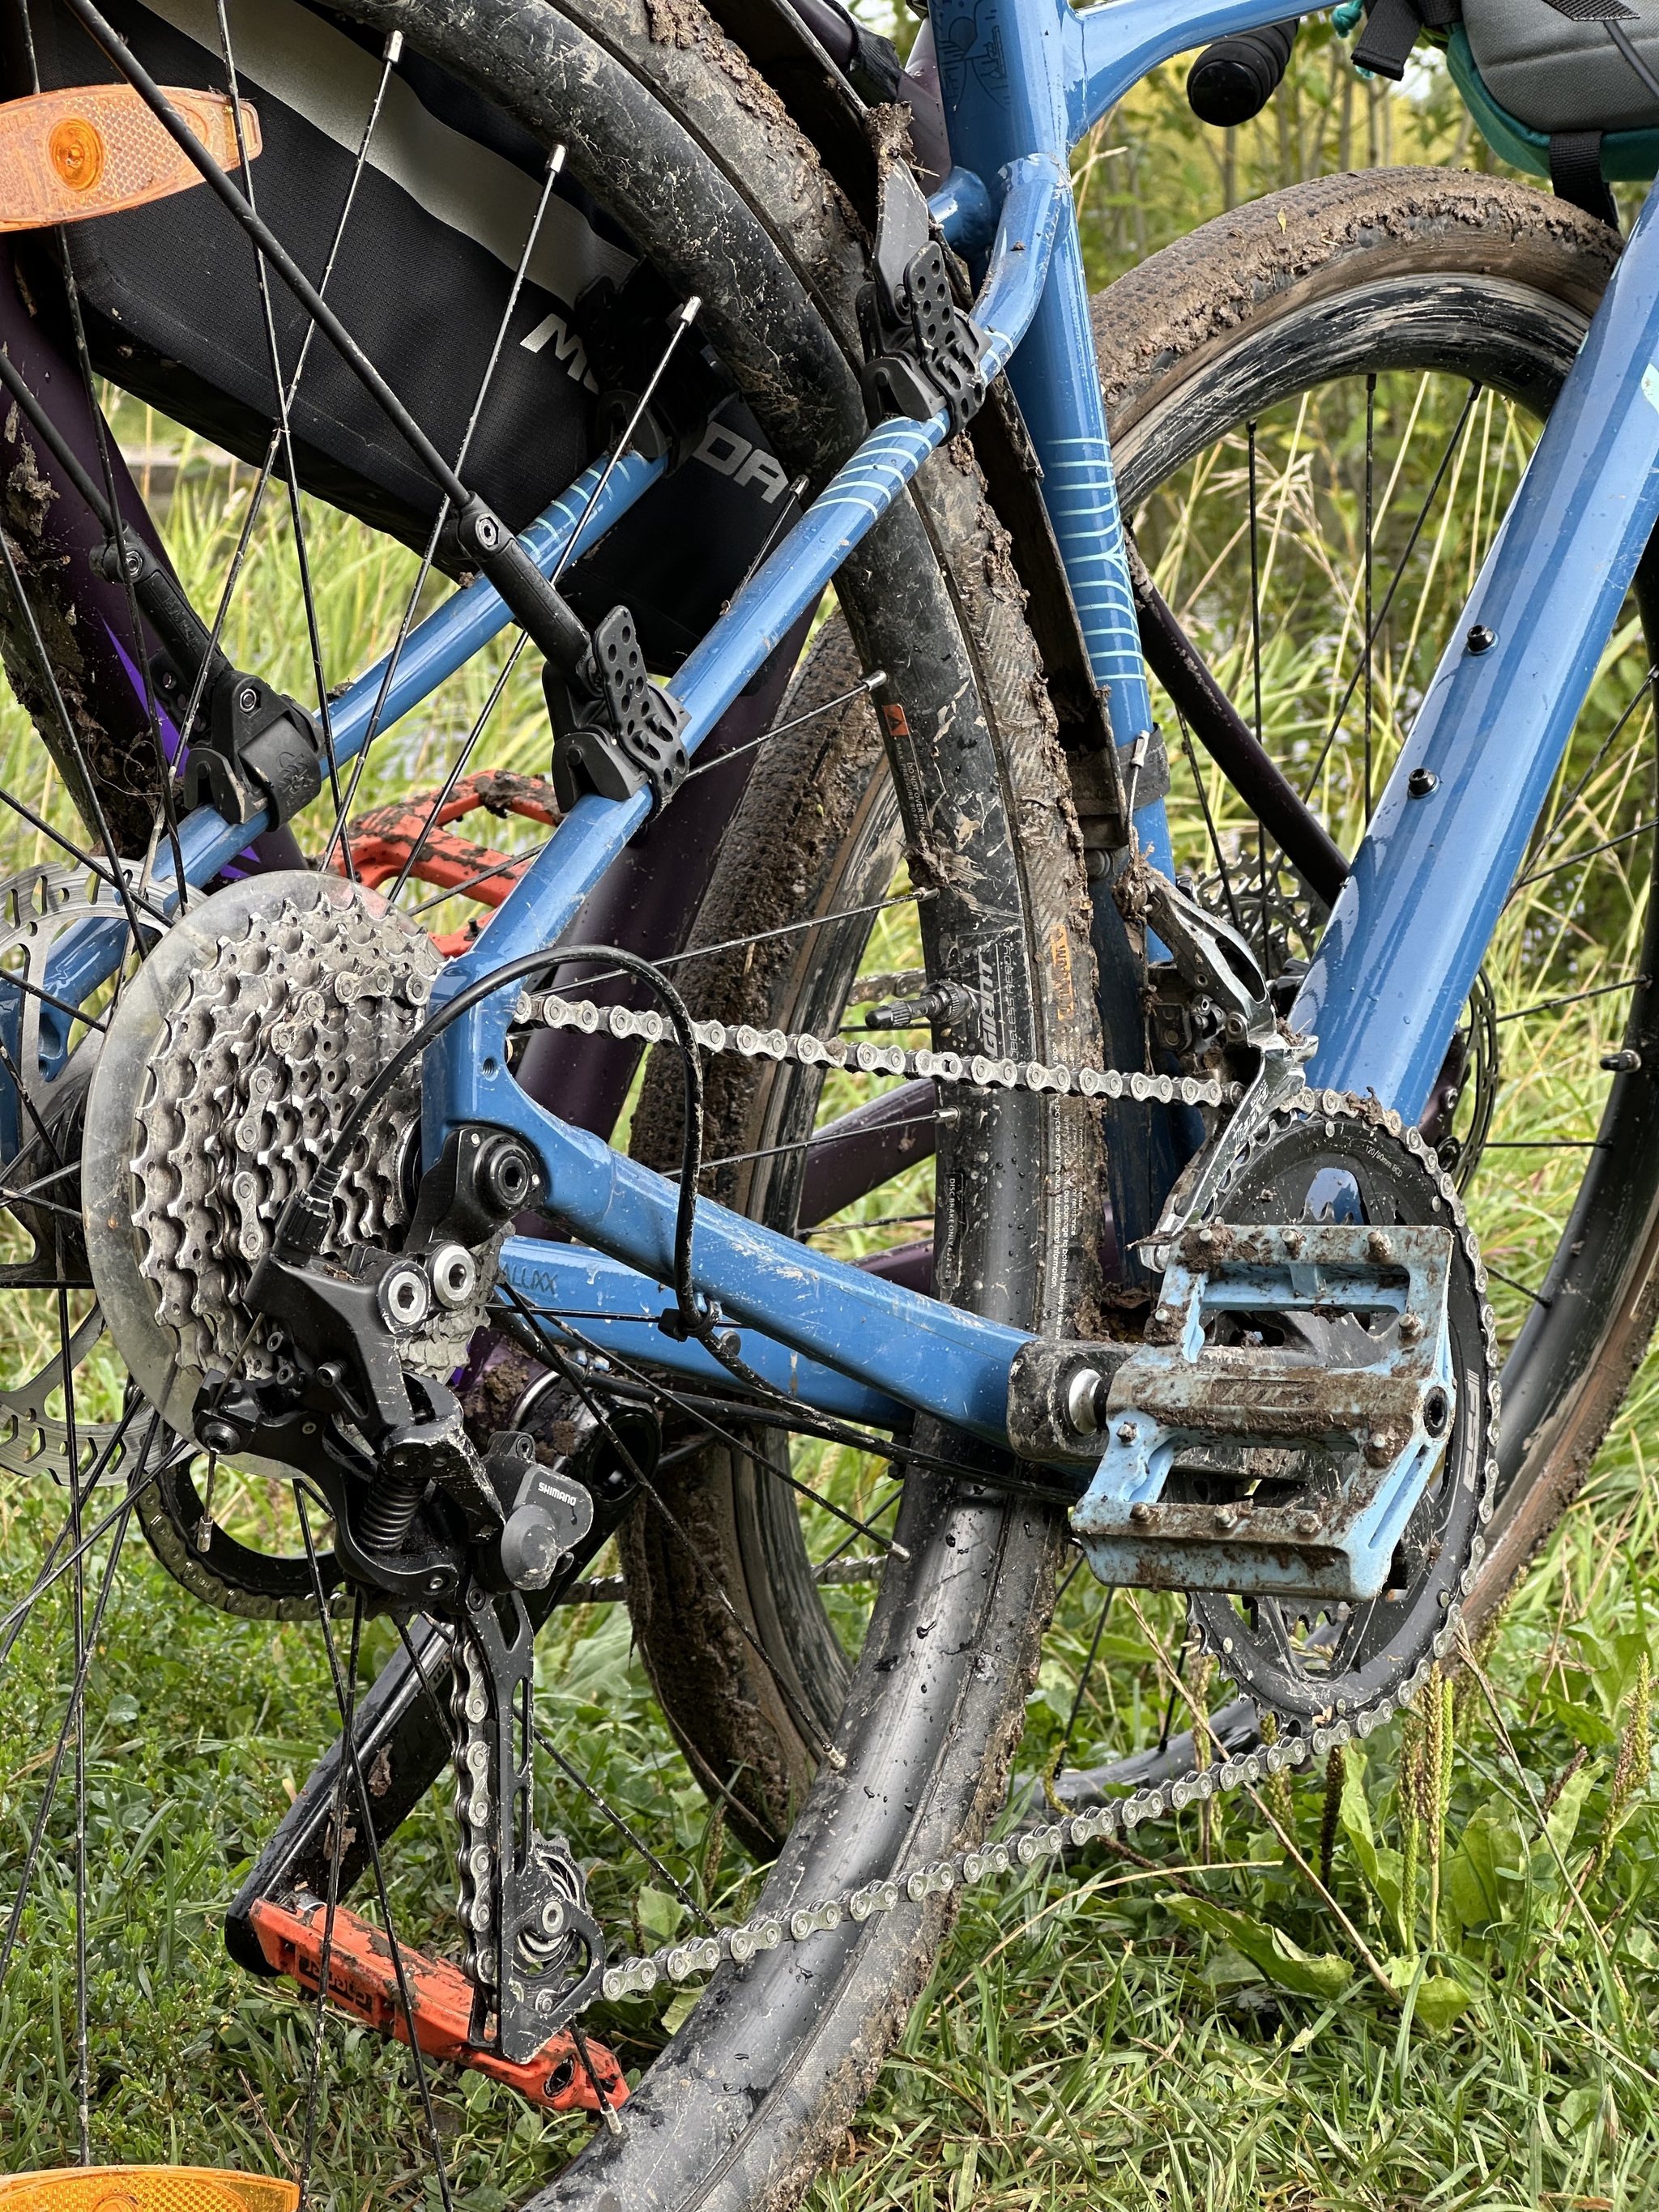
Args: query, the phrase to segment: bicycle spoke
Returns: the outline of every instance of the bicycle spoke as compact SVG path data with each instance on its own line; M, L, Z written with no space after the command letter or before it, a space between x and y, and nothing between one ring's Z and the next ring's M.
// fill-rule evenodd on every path
M90 2165L89 2059L87 1963L87 1797L83 1700L78 1696L70 1702L73 1714L76 1930L75 1971L76 2100L80 2163ZM81 1492L78 1482L74 1377L67 1290L60 1286L57 1294L70 1494L70 1536L78 1556L81 1535ZM85 1614L85 1570L83 1559L77 1556L70 1586L73 1644L77 1686L82 1687L90 1656ZM117 1532L106 1574L106 1585L112 1582L125 1523Z
M1364 728L1363 793L1364 820L1368 826L1373 813L1374 653L1373 604L1375 410L1376 377L1373 372L1366 377L1364 570Z
M1463 406L1445 447L1429 490L1415 516L1403 551L1392 574L1381 605L1367 630L1363 647L1367 661L1385 623L1418 541L1469 422L1481 387L1472 382ZM1349 680L1301 795L1304 803L1310 800L1364 671L1358 668Z
M550 1358L580 1398L640 1486L654 1510L688 1553L707 1590L717 1601L769 1674L794 1725L822 1760L838 1771L845 1759L800 1706L799 1697L736 1607L705 1553L645 1474L625 1443L609 1421L602 1403L587 1388L575 1368L526 1307L524 1316L536 1325Z
M1080 1714L1107 1624L1115 1590L1109 1587L1104 1591L1093 1635L1058 1753L1054 1755L1054 1765L1057 1771L1061 1769Z
M1634 696L1617 719L1571 793L1556 809L1538 846L1536 856L1540 857L1564 831L1565 818L1578 800L1638 705L1651 693L1659 672L1659 663L1650 667ZM1512 890L1523 887L1519 884L1513 886Z
M857 685L732 749L689 770L686 781L724 767L779 738L789 734L824 714L842 707L878 688L889 680L885 670L877 670L866 676Z
M1257 746L1261 747L1263 729L1261 635L1261 586L1258 539L1257 447L1255 421L1247 423L1248 453L1250 598L1250 647L1255 737ZM1263 976L1271 975L1268 932L1268 884L1265 829L1258 818L1256 828L1259 876L1261 950Z
M1643 821L1632 828L1604 840L1599 843L1523 878L1514 886L1510 895L1511 898L1521 890L1571 868L1584 864L1602 854L1627 843L1638 836L1659 828L1659 817Z
M1495 1267L1488 1257L1484 1262L1486 1273L1522 1294L1533 1303L1547 1309L1553 1303L1553 1299Z
M300 2196L296 2212L305 2212L315 2146L315 2134L327 2005L337 1911L348 1801L348 1762L343 1755L338 1762L329 1847L328 1874L301 2151L298 2179ZM360 1595L355 1602L347 1675L346 1705L343 1718L343 1739L349 1737L354 1725L363 1605ZM399 1630L407 1644L407 1632L400 1620Z
M818 916L683 951L661 955L653 964L661 970L788 937L816 932L845 921L860 919L933 899L938 893L924 887ZM590 990L625 973L614 968L586 980L586 988ZM573 958L567 964L584 964Z
M515 641L474 723L432 803L390 891L386 895L389 902L396 902L407 883L433 827L438 823L514 671L528 641L522 632ZM499 867L491 867L444 892L438 900L428 900L415 909L419 912L500 872ZM349 856L349 838L343 848Z
M694 295L684 301L671 319L671 335L637 401L620 437L615 441L591 502L591 508L597 511L617 466L626 456L639 426L680 342L689 331L701 309L702 301ZM562 550L549 580L556 587L574 554L580 533L573 532Z
M546 164L543 187L460 445L451 485L445 486L438 512L385 670L354 765L343 805L318 866L327 870L368 766L384 711L443 529L452 510L475 430L493 380L501 349L564 159L565 149L556 146ZM556 583L564 560L574 549L580 533L574 532L551 580ZM485 708L485 719L505 682L505 677ZM522 635L513 653L514 660L522 644ZM588 511L598 507L598 493ZM599 489L609 480L609 470Z
M33 610L22 585L8 532L0 526L0 561L3 562L9 586L27 630L31 650L52 706L94 814L94 827L107 855L114 886L125 907L134 946L142 958L143 945L138 914L100 799L73 720L64 698L55 668L46 650Z
M1531 1006L1498 1015L1495 1019L1500 1024L1524 1019L1534 1015L1622 991L1644 986L1651 980L1645 975L1636 975L1616 981L1537 1002Z
M69 1744L78 1726L87 1674L102 1625L133 1503L131 1494L109 1518L117 1529L93 1612L89 1634L83 1626L80 1634L75 1678L55 1743L34 1825L32 1829L3 1942L0 1947L0 1988L3 1986L21 1929L22 1917ZM77 1565L84 1554L84 1547L78 1547L68 1565ZM87 1543L96 1541L99 1531Z
M131 1483L125 1496L92 1528L51 1571L41 1574L27 1596L0 1618L0 1634L8 1639L0 1650L0 1661L14 1647L16 1638L13 1632L22 1626L49 1588L85 1557L103 1536L134 1505L139 1494L179 1458L191 1455L193 1445L171 1455L167 1461L151 1468L142 1458L137 1479ZM157 1415L151 1430L160 1422Z
M1227 908L1233 926L1242 937L1245 933L1231 878L1210 804L1206 786L1199 765L1186 717L1176 711L1184 750L1201 809L1212 853L1215 860Z
M699 1176L721 1166L785 1156L855 1138L864 1133L858 1129L838 1130L831 1127L784 1144L738 1153L719 1155L701 1162ZM929 1126L937 1120L939 1111L883 1124L884 1133ZM664 1179L672 1182L679 1181L679 1170L667 1170Z
M537 1726L532 1730L536 1742L550 1755L565 1775L623 1837L626 1843L674 1893L682 1903L708 1929L715 1926L712 1917L618 1812L591 1783L586 1779L558 1748L546 1731Z
M103 1451L90 1463L80 1491L82 1507L122 1443L128 1427L142 1409L143 1401L129 1389L129 1403ZM73 1528L76 1516L72 1510L67 1513L40 1565L25 1603L29 1606L44 1592L52 1565L65 1541L76 1548ZM11 1619L0 1641L0 1670L3 1667L29 1616L27 1609ZM152 1432L158 1417L152 1417Z

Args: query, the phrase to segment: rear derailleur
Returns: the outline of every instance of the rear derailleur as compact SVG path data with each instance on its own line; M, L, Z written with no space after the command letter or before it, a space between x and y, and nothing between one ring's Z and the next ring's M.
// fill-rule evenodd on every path
M497 1431L482 1453L466 1432L461 1404L447 1383L404 1365L401 1351L437 1301L456 1309L472 1304L506 1225L538 1196L541 1174L530 1151L510 1132L468 1126L454 1132L422 1184L399 1250L356 1247L343 1259L299 1253L280 1243L262 1260L246 1293L276 1358L273 1377L263 1382L208 1374L194 1407L197 1440L215 1453L275 1460L299 1471L324 1496L333 1520L333 1553L356 1595L372 1609L447 1624L459 1842L459 1900L471 1997L467 2042L514 2065L526 2063L597 1994L605 1966L605 1941L586 1905L583 1877L564 1839L537 1832L532 1800L533 1638L552 1589L592 1548L597 1497L572 1471L574 1453L544 1464L527 1431ZM644 1470L606 1459L601 1542Z

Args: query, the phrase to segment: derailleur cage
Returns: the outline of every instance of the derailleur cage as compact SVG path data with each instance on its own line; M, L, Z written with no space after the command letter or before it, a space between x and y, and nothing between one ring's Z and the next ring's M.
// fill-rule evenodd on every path
M495 2048L508 2062L523 2063L599 1994L606 1954L603 1933L587 1909L584 1877L563 1837L542 1835L535 1827L533 1803L533 1626L519 1595L495 1596L477 1585L470 1590L453 1649L451 1703L455 1722L456 1814L459 1828L460 1915L468 1936L465 1968L474 1990L471 2040Z

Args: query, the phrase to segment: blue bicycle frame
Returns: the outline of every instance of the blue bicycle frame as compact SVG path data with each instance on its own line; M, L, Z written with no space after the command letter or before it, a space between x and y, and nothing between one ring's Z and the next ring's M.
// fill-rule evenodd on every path
M1291 1019L1320 1038L1310 1081L1376 1096L1414 1121L1423 1105L1659 507L1659 228L1650 197L1435 676L1317 951ZM1150 67L1216 37L1279 20L1284 0L1120 0L1079 13L1060 0L931 0L955 166L933 212L975 263L994 216L974 318L988 337L988 375L1006 368L1042 465L1044 494L1118 747L1132 747L1151 725L1069 182L1070 149ZM743 1328L743 1358L805 1408L892 1426L921 1410L1005 1445L1008 1370L1023 1334L890 1285L706 1202L697 1209L693 1268L697 1289ZM613 1350L705 1380L729 1378L696 1345L678 1345L655 1328L672 1274L675 1188L532 1102L508 1073L505 1042L516 990L510 986L453 1023L426 1054L424 1146L431 1160L453 1126L478 1121L520 1131L541 1155L550 1206L594 1249L511 1240L503 1253L505 1278L533 1305L604 1315L583 1332ZM872 433L683 665L675 683L691 751L947 432L944 414L927 422L890 419ZM647 816L645 795L624 803L583 797L467 955L450 964L433 994L439 1005L507 961L555 942ZM341 761L433 689L507 623L501 601L480 581L414 631L394 670L372 669L334 706L331 734ZM590 544L654 481L656 465L627 459L603 486L592 469L523 539L545 574L574 538ZM119 958L123 927L88 924L61 950L51 988L77 1004ZM254 834L198 810L181 832L189 880L206 884ZM1135 815L1141 848L1169 869L1169 835L1158 805ZM1479 652L1466 641L1477 623L1496 641Z

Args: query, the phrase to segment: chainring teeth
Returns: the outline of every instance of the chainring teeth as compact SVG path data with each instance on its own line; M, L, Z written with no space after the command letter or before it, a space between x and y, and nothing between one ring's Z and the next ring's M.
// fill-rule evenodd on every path
M1356 1734L1363 1736L1413 1699L1437 1660L1446 1658L1455 1645L1462 1604L1474 1585L1486 1547L1480 1531L1490 1522L1498 1468L1494 1446L1500 1409L1494 1315L1485 1297L1486 1279L1467 1214L1453 1183L1418 1130L1376 1101L1326 1090L1305 1092L1270 1116L1240 1157L1219 1196L1224 1203L1283 1136L1324 1121L1326 1136L1335 1139L1338 1123L1361 1126L1394 1140L1407 1156L1400 1166L1419 1176L1437 1213L1453 1229L1455 1249L1467 1263L1484 1364L1484 1390L1467 1409L1479 1431L1462 1455L1479 1489L1468 1559L1455 1578L1441 1578L1446 1595L1443 1624L1415 1656L1407 1652L1388 1687L1358 1701L1334 1696L1322 1711L1310 1716L1273 1704L1237 1649L1243 1624L1237 1615L1226 1616L1232 1632L1206 1618L1206 1601L1200 1593L1188 1596L1188 1638L1243 1692L1273 1711L1282 1735L1310 1742L1319 1752ZM1317 1626L1308 1614L1328 1614L1334 1607L1296 1607L1293 1604L1281 1612L1291 1629Z

